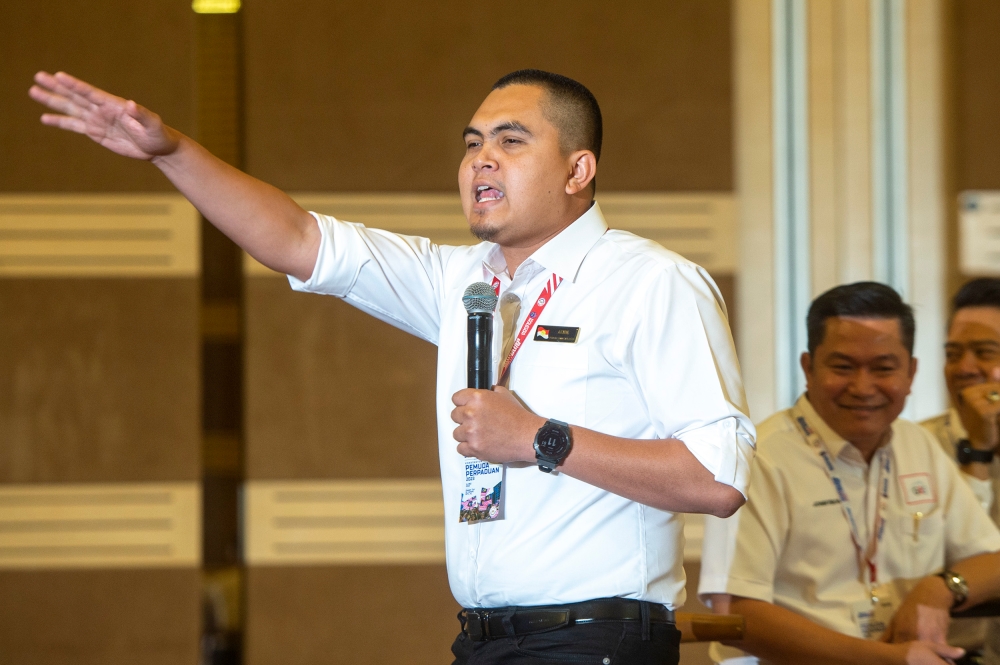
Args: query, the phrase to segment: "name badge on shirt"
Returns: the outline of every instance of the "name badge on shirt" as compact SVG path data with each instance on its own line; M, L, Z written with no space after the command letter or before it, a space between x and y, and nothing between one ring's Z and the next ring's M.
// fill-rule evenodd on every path
M474 458L465 458L465 481L460 503L460 522L476 523L500 520L504 519L505 486L505 465L494 464Z
M550 326L544 326L540 324L536 327L534 341L570 343L572 344L576 343L579 335L580 327Z
M887 629L899 605L898 598L894 586L890 584L881 584L871 590L871 599L857 602L852 607L852 616L862 636L866 639L879 640Z

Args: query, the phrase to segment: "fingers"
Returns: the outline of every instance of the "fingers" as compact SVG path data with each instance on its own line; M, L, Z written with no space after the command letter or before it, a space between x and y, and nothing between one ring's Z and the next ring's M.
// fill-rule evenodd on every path
M468 388L457 391L453 396L452 401L457 406L462 406L468 403L468 402L475 393L475 389L470 389Z
M46 125L82 134L86 134L86 123L82 120L64 115L52 114L43 114L41 118L41 122Z
M944 658L954 659L959 658L965 655L965 650L959 647L956 647L945 644L928 643L926 644L938 655Z

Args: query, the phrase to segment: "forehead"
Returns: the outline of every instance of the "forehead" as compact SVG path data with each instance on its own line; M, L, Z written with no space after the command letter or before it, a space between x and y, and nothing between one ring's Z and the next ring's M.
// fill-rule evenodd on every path
M546 91L539 86L514 84L491 92L478 108L469 125L480 130L488 129L495 124L508 121L518 121L535 131L548 124L543 115L542 108Z
M817 351L848 353L853 356L881 355L901 352L906 355L906 349L902 341L899 319L888 318L832 317L826 320L825 336Z
M971 307L958 310L953 316L948 335L949 341L996 340L1000 340L1000 308L985 306L987 307Z

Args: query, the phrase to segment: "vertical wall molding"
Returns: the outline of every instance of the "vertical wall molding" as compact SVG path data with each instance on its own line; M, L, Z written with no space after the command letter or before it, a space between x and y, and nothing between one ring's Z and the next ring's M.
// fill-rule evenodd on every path
M915 307L918 324L917 353L922 362L906 414L919 419L944 409L941 373L944 316L942 72L941 0L739 0L734 4L736 131L736 176L741 232L739 299L742 320L756 323L740 329L739 343L751 413L756 421L791 404L804 385L797 358L806 347L804 319L811 298L838 284L874 279L894 286Z
M908 0L906 29L907 107L909 153L908 180L909 251L911 259L909 301L914 307L917 329L914 352L920 362L908 408L914 418L924 418L942 411L948 400L943 375L946 307L946 225L949 205L946 196L945 129L944 96L945 10L942 0Z
M811 299L809 153L807 7L805 0L774 0L772 10L772 31L774 176L775 334L775 390L779 404L791 404L805 387L798 361L799 351L806 346L805 316Z
M739 317L741 321L754 323L739 326L740 359L751 415L757 422L776 410L775 373L775 318L774 231L772 109L772 49L771 0L733 0L735 135L734 147L735 182L738 199L740 277L737 281Z

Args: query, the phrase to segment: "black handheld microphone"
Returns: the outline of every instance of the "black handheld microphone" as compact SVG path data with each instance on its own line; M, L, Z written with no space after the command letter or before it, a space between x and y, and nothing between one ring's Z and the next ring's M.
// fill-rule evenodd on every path
M493 314L498 299L493 287L485 282L476 282L467 287L462 299L468 314L468 327L467 331L468 349L467 367L469 388L484 389L491 389Z

